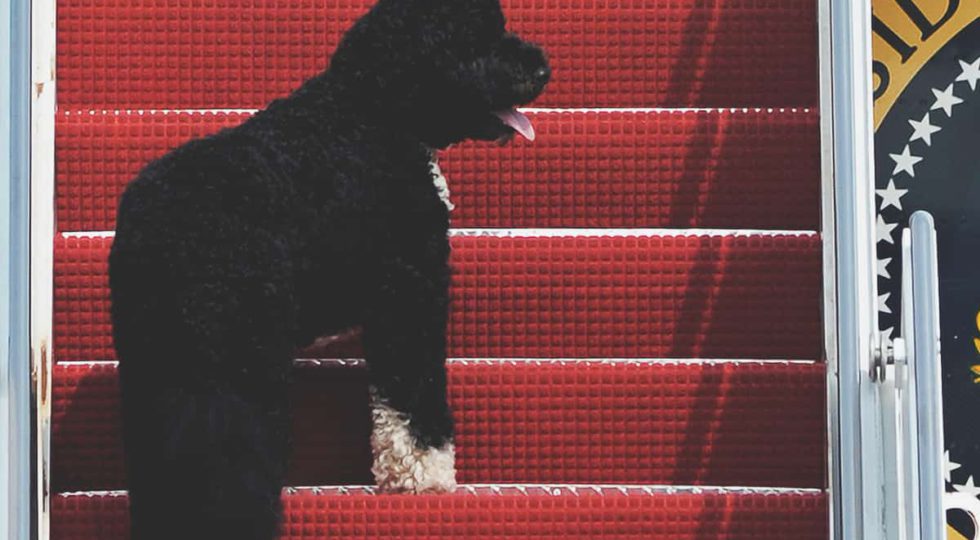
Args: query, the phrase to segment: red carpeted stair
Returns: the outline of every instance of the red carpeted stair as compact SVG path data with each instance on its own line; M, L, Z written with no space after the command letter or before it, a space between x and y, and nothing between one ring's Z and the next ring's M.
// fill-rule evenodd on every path
M457 357L545 357L716 358L815 359L820 351L819 274L820 263L819 242L815 235L767 235L667 236L636 231L627 236L588 236L568 230L561 236L526 236L530 231L506 237L459 234L452 238L453 306L449 324L449 355ZM106 257L112 237L59 237L55 243L54 347L60 358L78 360L113 360L110 331ZM321 357L331 351L317 351Z
M282 539L318 540L325 538L423 538L433 540L494 540L503 538L568 539L647 539L696 540L723 538L730 540L821 540L826 538L825 500L821 494L799 492L789 495L763 490L692 490L674 491L636 488L566 487L534 487L525 489L507 488L465 488L453 496L379 496L363 490L303 489L285 493L285 520ZM56 523L54 534L61 538L125 538L126 510L125 496L115 493L54 496L53 511L66 518Z
M556 77L539 107L770 107L815 106L817 101L816 6L814 0L608 0L503 0L510 28L547 49ZM289 90L324 67L343 30L374 1L370 0L239 0L235 1L121 0L58 0L59 104L77 110L256 108Z
M819 189L818 118L816 112L802 109L750 110L739 109L687 111L542 111L529 114L540 137L532 144L519 139L502 149L492 145L461 145L444 153L439 161L451 184L454 226L460 227L634 227L784 229L816 230L819 223ZM201 112L63 112L57 118L58 179L57 205L60 230L112 230L118 195L143 164L190 137L208 134L243 121L249 113Z
M649 362L634 360L451 360L449 394L459 426L457 466L461 483L673 484L802 487L819 485L823 476L822 463L812 457L823 451L823 369L819 364L742 362L707 363ZM300 361L293 391L295 453L289 480L294 485L370 484L369 466L367 382L360 363L332 361ZM53 434L54 488L58 491L123 489L116 370L113 364L71 363L57 366L54 377Z
M825 370L822 362L819 137L817 106L816 3L812 0L619 0L503 0L512 27L549 50L556 79L531 115L539 135L534 144L459 145L439 158L453 194L453 313L450 324L449 390L458 426L459 493L439 496L391 496L372 493L366 382L356 334L301 352L293 391L295 452L289 482L287 491L283 538L534 539L827 539ZM106 253L112 241L116 197L143 164L184 140L234 125L324 66L340 32L371 0L198 0L58 0L58 108L56 128L56 210L51 481L52 537L58 540L127 539L116 373L107 314Z

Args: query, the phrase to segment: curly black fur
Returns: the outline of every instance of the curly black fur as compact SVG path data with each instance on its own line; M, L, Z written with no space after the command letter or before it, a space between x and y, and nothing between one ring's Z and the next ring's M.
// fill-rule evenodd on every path
M448 211L437 195L430 172L431 151L465 139L498 140L513 134L491 111L528 103L540 94L550 75L542 50L507 32L498 0L380 0L343 38L328 69L239 126L187 143L148 165L127 188L120 201L115 239L109 259L114 340L119 360L133 540L270 539L277 536L288 450L287 385L294 353L317 337L360 324L372 384L391 407L406 415L419 448L442 446L453 437L444 370L449 280Z

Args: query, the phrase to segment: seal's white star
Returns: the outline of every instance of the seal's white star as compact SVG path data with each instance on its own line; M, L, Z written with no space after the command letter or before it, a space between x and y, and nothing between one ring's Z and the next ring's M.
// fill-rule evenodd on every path
M877 242L885 241L890 244L894 244L891 234L892 232L898 225L897 223L886 223L883 219L881 215L877 216L876 230Z
M950 460L950 454L948 450L946 450L944 456L944 478L946 482L951 482L951 472L960 468L961 465Z
M936 96L936 100L929 110L943 109L946 113L948 117L952 117L952 106L963 103L963 100L957 97L953 93L953 83L951 83L944 91L940 91L937 89L932 89L933 94Z
M966 81L969 83L971 90L976 90L977 83L980 78L980 56L971 63L968 63L962 60L958 60L962 70L955 80L958 81Z
M968 493L972 496L976 497L976 496L980 495L980 488L974 484L974 480L972 475L968 477L966 484L953 484L953 487L959 492Z
M896 175L901 172L906 172L910 177L914 177L914 165L921 161L924 158L917 156L911 155L909 146L907 144L901 154L888 154L895 162L895 167L892 174Z
M878 311L884 313L893 313L887 303L891 293L886 293L879 296L877 301Z
M940 126L933 125L929 123L931 113L927 112L920 122L910 119L908 121L910 125L914 128L914 131L908 142L911 142L921 139L929 146L931 146L931 135L941 130Z
M897 189L894 183L894 179L890 179L886 189L876 189L876 193L882 198L882 202L880 208L882 211L890 206L895 206L898 210L902 210L901 199L908 191L907 189Z
M877 275L883 277L887 279L891 278L890 274L887 269L887 267L892 259L892 258L877 259Z
M881 333L888 339L892 339L892 335L894 332L894 327L888 327L881 331Z

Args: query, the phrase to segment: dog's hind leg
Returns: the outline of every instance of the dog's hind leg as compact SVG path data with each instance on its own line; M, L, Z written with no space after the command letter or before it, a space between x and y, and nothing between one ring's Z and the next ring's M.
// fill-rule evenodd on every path
M221 273L195 278L182 288L155 295L153 287L127 283L124 267L120 266L120 286L113 305L119 355L132 540L272 540L278 536L288 447L288 383L293 345L292 298L286 277L255 262L244 273L221 263Z
M363 340L371 380L373 429L372 434L373 464L372 471L380 489L390 492L425 492L450 491L455 488L455 464L452 417L447 403L445 362L449 272L446 264L438 259L423 268L399 261L387 266L364 326Z
M265 407L239 393L220 387L191 389L173 389L142 396L128 396L126 429L129 475L131 534L132 540L221 540L271 540L277 537L281 510L280 494L285 472L284 440L287 423L285 406ZM269 390L284 393L278 389L272 384Z

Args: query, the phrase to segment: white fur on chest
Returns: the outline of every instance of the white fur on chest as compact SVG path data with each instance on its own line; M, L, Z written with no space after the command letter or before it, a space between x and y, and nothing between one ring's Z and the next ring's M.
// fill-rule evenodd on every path
M444 203L448 211L452 211L455 207L450 198L450 192L447 179L442 172L437 162L435 155L433 155L430 159L429 165L434 184L441 201Z

